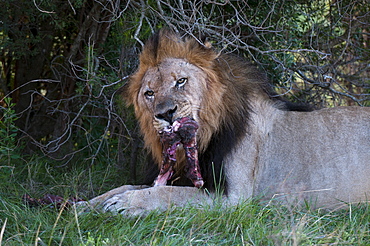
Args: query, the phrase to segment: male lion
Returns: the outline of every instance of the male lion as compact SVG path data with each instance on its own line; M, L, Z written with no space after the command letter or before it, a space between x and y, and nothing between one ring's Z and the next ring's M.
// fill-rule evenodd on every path
M133 104L144 137L145 143L152 156L155 169L150 176L150 182L155 182L154 187L123 186L91 200L92 205L100 204L106 210L110 211L136 213L157 208L164 209L170 203L180 206L211 201L210 195L197 188L188 186L205 187L212 191L219 183L224 189L224 197L230 205L254 196L262 197L266 199L277 198L290 203L308 199L314 207L335 207L341 204L365 201L370 190L370 108L360 107L342 107L318 110L312 110L284 101L270 91L266 77L253 66L240 57L228 54L219 54L206 43L202 45L192 37L183 37L171 31L163 29L148 40L140 56L140 64L138 69L124 88L124 96L129 104ZM186 186L164 186L177 182Z

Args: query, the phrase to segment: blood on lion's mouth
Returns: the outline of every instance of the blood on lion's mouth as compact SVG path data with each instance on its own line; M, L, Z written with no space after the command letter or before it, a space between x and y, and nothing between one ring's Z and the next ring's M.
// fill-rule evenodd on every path
M187 117L186 117L175 120L172 125L167 126L167 127L159 132L161 142L163 146L163 158L161 167L160 172L158 176L155 181L154 186L162 186L167 184L167 182L172 176L174 172L173 167L176 162L176 150L178 145L182 144L185 151L186 159L186 165L185 167L186 177L190 179L193 183L195 187L200 188L204 185L204 182L200 172L198 157L198 151L196 137L197 131L199 127L198 123L194 120Z

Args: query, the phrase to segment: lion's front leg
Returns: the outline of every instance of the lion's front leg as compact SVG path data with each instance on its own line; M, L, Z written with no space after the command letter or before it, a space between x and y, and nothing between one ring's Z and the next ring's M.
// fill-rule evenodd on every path
M77 205L81 210L82 211L90 210L91 209L95 209L100 210L104 203L108 201L113 197L117 195L123 194L128 191L135 190L145 189L150 187L151 186L143 185L124 185L117 188L111 190L88 201L86 202L87 201L78 202Z
M198 206L207 204L211 204L213 200L202 190L200 190L194 187L185 187L163 186L157 186L143 189L131 190L127 190L122 193L118 193L112 196L100 196L91 200L90 203L93 202L96 208L104 212L120 213L122 214L133 215L144 214L152 210L165 210L172 206L182 207L187 205Z

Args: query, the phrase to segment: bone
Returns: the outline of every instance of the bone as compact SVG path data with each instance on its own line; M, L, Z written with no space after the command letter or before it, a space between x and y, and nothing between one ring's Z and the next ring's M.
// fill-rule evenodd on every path
M199 127L196 121L190 119L185 117L179 120L181 126L177 132L181 139L181 143L182 143L185 151L186 159L186 165L185 169L186 173L186 177L190 179L193 183L195 187L200 188L204 185L203 179L201 175L200 170L198 158L198 150L196 138L198 127Z
M176 150L179 144L182 144L184 148L186 157L186 168L185 166L186 177L190 179L193 183L195 187L200 188L204 185L204 182L200 172L198 157L198 151L196 137L198 126L197 122L187 117L185 117L175 121L172 125L164 129L160 133L160 138L163 145L163 159L160 172L154 184L155 186L166 185L168 180L172 177L173 173L173 167L176 162Z
M162 186L166 185L168 180L172 178L173 172L173 166L175 165L176 161L176 151L177 147L181 142L181 140L179 136L175 133L173 131L172 127L168 127L160 133L161 142L163 145L163 150L162 154L163 158L161 166L160 172L154 183L154 186Z

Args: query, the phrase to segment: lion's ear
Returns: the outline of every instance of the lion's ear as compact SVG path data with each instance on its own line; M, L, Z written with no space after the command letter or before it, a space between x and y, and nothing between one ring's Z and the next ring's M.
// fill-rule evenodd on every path
M212 46L211 42L209 42L208 40L204 42L204 47L208 48L208 49L212 48Z
M212 48L212 44L211 43L208 39L208 36L204 35L200 35L200 40L204 47L208 49Z

